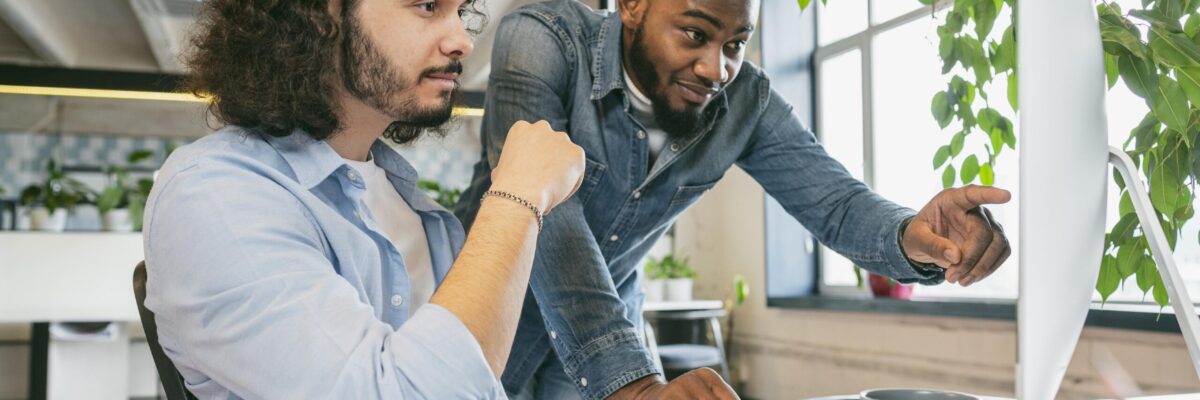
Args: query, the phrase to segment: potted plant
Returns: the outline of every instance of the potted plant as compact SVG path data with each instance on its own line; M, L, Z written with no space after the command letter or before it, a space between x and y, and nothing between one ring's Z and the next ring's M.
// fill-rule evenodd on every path
M660 262L661 267L666 274L664 295L666 301L688 301L692 300L693 279L696 275L694 271L690 266L686 258L681 259L671 255L666 255Z
M429 180L418 180L417 186L434 197L435 201L446 209L453 209L461 196L461 189L452 189L443 187L439 183Z
M902 284L888 277L874 273L870 273L868 278L870 287L872 292L875 297L883 297L903 300L907 300L911 299L913 289L912 285Z
M644 265L645 279L644 285L646 302L660 302L664 300L665 283L668 275L662 267L662 262L650 257Z
M62 232L66 227L67 212L77 205L88 201L92 193L84 184L66 175L56 161L52 159L47 164L47 177L42 183L28 186L20 193L20 204L28 210L30 221L30 229L35 230Z
M131 178L127 166L115 165L107 168L108 184L97 198L97 207L101 216L101 228L105 231L130 232L141 229L144 206L153 183L153 179L145 178L135 180ZM151 157L153 152L146 150L138 150L131 153L127 158L127 163L131 165Z

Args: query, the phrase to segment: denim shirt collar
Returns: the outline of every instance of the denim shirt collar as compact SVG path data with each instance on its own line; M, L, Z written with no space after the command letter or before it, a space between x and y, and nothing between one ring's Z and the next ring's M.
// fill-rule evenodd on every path
M604 20L594 40L592 47L592 67L593 83L591 99L598 100L606 96L614 89L624 89L623 71L621 45L622 35L622 23L619 13L611 12Z

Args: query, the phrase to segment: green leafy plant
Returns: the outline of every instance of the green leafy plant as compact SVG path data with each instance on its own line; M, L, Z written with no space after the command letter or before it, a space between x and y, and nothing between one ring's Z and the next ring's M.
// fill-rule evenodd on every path
M456 189L445 188L436 182L429 180L419 180L417 184L418 188L424 190L436 199L434 200L447 209L453 209L461 196L462 190Z
M31 185L22 190L20 197L20 204L26 207L45 206L50 213L54 213L58 208L71 209L77 205L89 202L95 194L82 183L66 174L55 160L51 159L47 163L45 180L40 183Z
M1121 145L1147 180L1152 204L1172 250L1177 245L1183 225L1195 216L1193 204L1200 170L1200 152L1196 144L1200 131L1200 4L1200 0L1142 0L1140 9L1122 10L1118 4L1098 0L1097 7L1108 87L1121 81L1151 109ZM944 187L978 181L985 185L992 185L997 157L1005 147L1016 150L1014 123L1000 115L990 103L984 85L1005 75L1008 101L1014 112L1018 110L1017 94L1015 0L955 0L937 30L944 74L949 76L946 90L935 93L931 103L932 116L944 130L956 121L960 122L949 143L936 150L932 162L935 169L942 169L941 180ZM1105 245L1096 288L1104 301L1132 276L1140 289L1164 307L1169 299L1122 178L1114 172L1114 180L1120 191L1119 220L1105 237ZM987 138L983 154L963 153L965 140L972 133L983 133ZM1012 17L1009 28L998 35L991 29L1004 10ZM957 64L962 66L967 74L949 74ZM926 6L937 0L917 0ZM977 98L984 103L975 111Z
M98 196L96 204L101 215L105 214L112 210L128 208L133 225L134 230L141 230L145 202L153 185L153 179L143 178L135 180L130 176L127 165L112 165L107 168L109 183ZM129 166L153 156L153 152L148 150L138 150L129 154L126 161Z
M687 258L678 258L673 255L668 255L660 259L651 258L644 266L646 274L651 279L669 279L692 278L696 277L697 275L688 262Z

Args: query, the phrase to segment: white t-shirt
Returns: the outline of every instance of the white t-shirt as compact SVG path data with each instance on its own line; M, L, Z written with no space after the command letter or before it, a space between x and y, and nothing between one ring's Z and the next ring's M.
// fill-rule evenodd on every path
M430 251L421 218L398 193L387 178L386 171L370 160L364 162L348 160L346 161L362 175L366 189L363 200L378 227L401 254L406 265L410 291L404 300L409 302L409 315L415 313L418 308L428 302L435 290L435 282Z
M666 143L668 136L666 132L657 126L657 122L654 117L653 106L651 100L646 96L634 85L629 74L625 71L624 76L625 83L628 88L630 104L633 109L635 118L645 127L648 136L647 140L649 157L649 165L653 166Z

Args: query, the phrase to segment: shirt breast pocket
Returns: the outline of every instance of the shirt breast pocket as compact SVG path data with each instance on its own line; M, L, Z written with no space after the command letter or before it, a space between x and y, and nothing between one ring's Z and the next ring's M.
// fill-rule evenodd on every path
M672 219L697 202L702 196L705 193L714 187L718 181L713 181L708 183L696 185L684 185L678 187L669 204L667 211L667 215L668 219Z
M586 205L591 195L597 191L596 188L600 183L606 171L607 166L598 162L594 161L589 158L585 158L586 166L583 181L574 196L582 204Z

